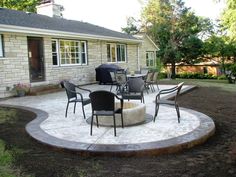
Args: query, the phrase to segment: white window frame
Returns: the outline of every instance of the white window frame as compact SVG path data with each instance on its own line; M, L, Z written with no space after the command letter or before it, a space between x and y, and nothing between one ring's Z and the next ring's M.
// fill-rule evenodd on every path
M155 65L155 59L156 59L155 55L155 51L146 51L146 66L149 67L154 67ZM151 58L149 58L149 57L151 53L153 57ZM152 59L152 63L151 61Z
M54 52L52 50L52 65L55 66L59 66L59 51L58 40L54 39L52 39L52 42L55 42L56 46L56 51ZM57 57L57 64L53 64L53 54L55 54Z
M83 65L87 65L88 61L87 54L87 43L86 41L62 39L52 39L52 43L54 41L56 41L56 52L55 52L52 51L52 56L56 53L57 57L57 65L52 65L55 66L74 66ZM73 42L78 44L79 45L72 46L68 46L70 51L71 49L71 47L76 48L78 48L78 52L73 52L74 56L78 55L80 57L77 59L74 57L73 59L71 55L73 53L70 53L72 52L64 53L69 55L69 58L63 58L62 55L61 46L60 46L62 41L67 42ZM71 62L69 63L62 63L62 59L63 59L67 60ZM85 63L82 63L82 55L86 56L85 57ZM85 45L84 46L84 51L81 51L81 44ZM79 62L73 63L71 63L72 60L79 60Z
M3 36L4 35L0 34L0 58L3 58L4 57L4 53L3 42Z
M108 43L106 44L107 50L108 50L108 45L110 45L109 52L108 51L107 52L107 62L110 63L125 63L127 60L127 46L126 44L116 43ZM120 60L119 62L118 57L118 51L117 53L118 46L120 46L120 50L121 50L122 47L121 46L125 47L124 48L124 58L125 56L124 60ZM112 51L113 53L112 48L115 48L115 58L112 58ZM110 53L109 55L111 58L108 58L108 52L109 54ZM121 53L120 51L120 55L121 56L122 56Z

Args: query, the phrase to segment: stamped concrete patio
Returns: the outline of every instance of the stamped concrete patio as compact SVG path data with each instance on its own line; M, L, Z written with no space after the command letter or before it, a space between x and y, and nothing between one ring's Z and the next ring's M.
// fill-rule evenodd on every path
M119 155L123 156L142 155L156 155L164 153L170 153L179 151L183 149L188 148L206 141L208 137L214 134L215 126L211 118L199 112L190 109L180 108L181 114L180 124L178 123L175 108L161 105L156 122L151 121L147 121L139 125L129 126L122 129L121 127L117 128L117 135L115 138L113 132L113 127L105 127L101 126L98 128L94 125L93 132L93 136L90 136L90 124L84 119L80 105L77 106L76 113L73 115L73 106L70 105L67 118L65 118L65 110L67 99L65 91L60 92L37 96L31 96L11 98L0 102L0 105L8 106L12 106L25 109L33 112L36 114L36 118L26 126L26 131L35 139L47 145L63 149L75 151L87 155ZM154 115L154 101L157 91L154 93L145 94L146 113L149 115ZM111 86L105 85L97 85L92 85L85 86L83 87L93 91L96 90L109 90ZM91 116L91 106L89 105L85 107L86 116L87 118ZM182 92L188 91L193 86L184 86ZM160 89L168 88L174 86L166 85L160 85ZM171 95L167 95L167 97L171 97Z

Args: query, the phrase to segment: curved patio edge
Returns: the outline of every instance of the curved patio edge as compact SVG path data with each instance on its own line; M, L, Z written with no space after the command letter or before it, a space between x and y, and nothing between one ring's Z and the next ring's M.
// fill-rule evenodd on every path
M142 143L132 144L121 144L117 145L111 144L92 144L80 142L69 141L57 138L50 135L43 131L40 126L41 123L48 118L48 113L44 111L37 109L28 107L20 106L14 106L10 105L0 104L1 106L15 108L30 111L36 114L36 118L30 122L26 126L26 131L31 137L39 142L54 148L61 150L70 151L78 153L81 155L90 156L154 156L164 154L175 153L192 147L203 143L210 137L214 134L215 130L215 125L212 119L208 116L200 112L185 108L180 108L197 116L200 120L200 124L197 128L190 132L186 134L173 138L159 141Z

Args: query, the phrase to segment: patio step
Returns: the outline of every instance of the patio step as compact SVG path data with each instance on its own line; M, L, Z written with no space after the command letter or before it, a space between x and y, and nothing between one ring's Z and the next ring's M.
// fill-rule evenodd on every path
M58 85L45 85L43 86L38 86L32 87L31 86L29 95L41 95L51 93L58 92L64 90L63 88L62 88Z

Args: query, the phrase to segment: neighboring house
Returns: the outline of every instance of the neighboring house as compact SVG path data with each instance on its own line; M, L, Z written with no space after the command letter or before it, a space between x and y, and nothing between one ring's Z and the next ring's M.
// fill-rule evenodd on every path
M218 76L222 74L220 67L220 66L219 62L212 59L212 60L207 59L209 60L207 61L206 61L194 64L189 64L177 63L176 66L176 74L185 73L198 73L211 74L215 76ZM171 65L167 65L167 70L170 71L171 71Z
M137 70L141 67L145 66L146 55L149 61L148 66L153 64L152 56L151 52L155 52L156 48L151 47L150 49L144 45L149 45L150 41L148 37L143 40L138 39L130 35L125 34L87 23L65 19L61 18L60 6L50 1L46 1L38 7L38 12L46 14L44 15L0 8L0 69L1 73L0 78L0 98L13 95L11 90L14 84L21 83L30 83L32 87L53 84L57 84L64 79L69 79L78 84L86 84L95 82L95 68L103 63L113 63L125 68L132 70Z

